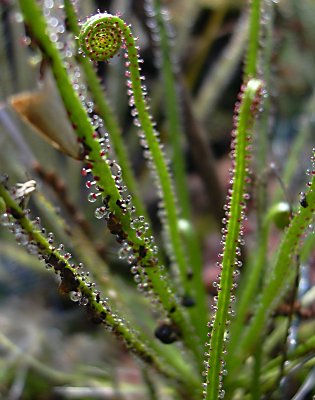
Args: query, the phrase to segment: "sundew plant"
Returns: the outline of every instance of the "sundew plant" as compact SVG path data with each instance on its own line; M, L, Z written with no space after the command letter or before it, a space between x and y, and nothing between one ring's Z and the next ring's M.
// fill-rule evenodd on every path
M310 399L315 395L314 272L315 152L314 129L315 6L311 0L253 0L244 2L214 1L160 1L7 0L1 2L0 146L0 263L1 267L0 398L17 399L228 399Z

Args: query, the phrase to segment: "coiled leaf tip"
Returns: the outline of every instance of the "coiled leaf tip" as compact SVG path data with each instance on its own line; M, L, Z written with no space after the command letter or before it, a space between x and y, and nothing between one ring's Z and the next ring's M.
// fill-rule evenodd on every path
M93 61L105 61L117 54L122 44L122 33L118 23L119 18L110 14L104 13L99 13L87 19L85 23L82 26L79 36L79 42L82 52Z

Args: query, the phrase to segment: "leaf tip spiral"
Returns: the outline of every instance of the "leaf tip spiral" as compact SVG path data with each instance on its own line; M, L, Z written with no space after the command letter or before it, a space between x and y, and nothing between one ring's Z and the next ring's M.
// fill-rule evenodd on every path
M98 13L88 18L83 24L78 38L81 50L81 51L93 61L105 61L117 54L121 47L123 38L121 30L119 26L119 17L106 13Z

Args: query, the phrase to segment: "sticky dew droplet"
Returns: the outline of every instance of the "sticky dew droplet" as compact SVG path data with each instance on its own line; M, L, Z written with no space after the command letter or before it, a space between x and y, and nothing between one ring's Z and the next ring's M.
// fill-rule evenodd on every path
M98 196L100 196L100 193L90 193L88 196L88 201L92 203L96 202Z
M102 206L97 208L96 207L94 214L94 215L97 219L101 219L105 217L109 211L108 211L106 207Z
M26 249L28 253L34 255L38 254L38 248L36 242L30 241L32 242L28 242L26 246Z
M130 253L130 249L132 248L123 247L118 250L118 258L121 259L127 259Z
M139 219L141 218L136 218L132 220L130 224L131 229L135 230L139 230L143 228L143 222Z
M73 291L69 293L69 297L71 301L76 302L78 302L81 298L82 297L81 292Z
M24 246L27 245L28 241L28 235L22 232L19 232L15 234L15 239L18 245Z
M130 272L133 274L137 274L139 271L139 267L136 265L135 265L131 267Z
M79 303L81 306L85 306L88 305L89 301L87 297L84 296L83 295L79 301Z
M10 226L11 224L10 218L10 214L6 213L4 213L0 215L0 224L3 226Z

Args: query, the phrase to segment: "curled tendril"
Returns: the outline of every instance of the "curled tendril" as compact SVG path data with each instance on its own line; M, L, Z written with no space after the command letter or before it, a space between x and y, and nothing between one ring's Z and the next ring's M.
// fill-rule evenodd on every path
M120 50L122 43L122 33L117 23L117 17L106 13L99 13L87 19L87 21L82 25L79 37L79 42L82 52L88 56L92 61L104 61L114 56Z

